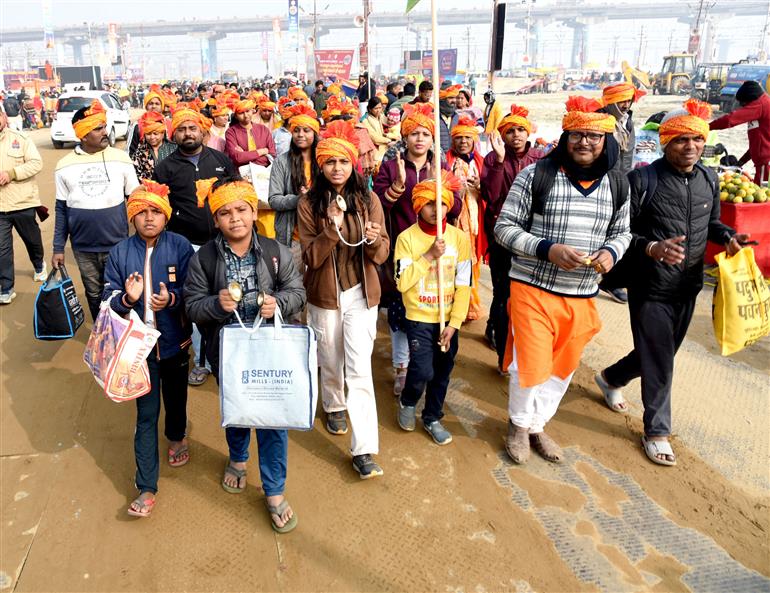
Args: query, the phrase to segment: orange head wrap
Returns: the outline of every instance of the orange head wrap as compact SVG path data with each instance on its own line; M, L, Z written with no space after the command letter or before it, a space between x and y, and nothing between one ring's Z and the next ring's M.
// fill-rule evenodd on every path
M291 113L290 109L293 105L292 100L287 96L279 98L277 106L279 114L284 121L289 121L287 120L291 117ZM288 104L292 103L291 105Z
M163 96L164 110L166 106L171 109L177 104L177 98L175 94L170 90L165 90L161 89L161 93Z
M309 100L308 96L301 87L292 87L287 90L287 95L289 99L296 102L300 100L305 100L305 101Z
M269 110L273 111L276 106L275 102L269 100L268 96L263 96L259 101L257 107L258 110Z
M72 124L76 136L81 139L100 125L106 125L107 120L106 111L99 100L93 100L90 106L86 109L84 118Z
M708 121L711 117L712 110L709 104L693 99L689 99L684 104L682 109L673 110L666 115L661 122L659 129L660 144L664 146L679 135L690 134L698 135L707 138L709 133L709 125Z
M389 101L387 97L384 93L378 93L376 96L381 102L384 105L388 105Z
M166 124L164 116L160 113L156 112L145 112L139 119L137 123L140 134L140 139L143 139L147 133L158 132L166 132Z
M602 94L603 103L606 105L632 100L634 103L647 94L644 90L638 89L632 84L625 82L618 82L604 87Z
M528 135L532 133L532 123L528 118L529 112L527 108L525 107L512 104L510 112L507 116L503 118L497 128L499 133L504 136L509 129L513 127L521 127L527 130Z
M453 85L448 87L444 89L439 90L439 99L442 100L453 97L457 97L459 95L459 91L462 89L462 85Z
M169 186L145 179L141 179L141 184L129 196L127 202L127 213L129 221L132 221L136 214L143 211L149 206L153 206L162 211L168 222L172 213L172 209L168 197L170 191Z
M337 116L342 115L343 111L343 105L339 98L335 95L331 95L327 101L326 108L323 110L322 115L323 119L328 122L334 117Z
M317 135L320 131L320 125L315 110L305 104L300 104L292 106L288 111L290 112L289 126L290 131L293 131L295 127L305 127L313 129Z
M417 127L422 127L428 130L432 137L435 135L435 124L434 120L433 107L431 103L418 103L413 105L409 104L404 104L404 113L405 117L402 121L401 126L401 136L405 137L412 133Z
M340 157L351 161L354 166L357 164L359 155L359 140L353 124L351 121L338 120L330 123L322 134L322 140L318 142L316 149L316 159L320 168L332 157Z
M177 109L173 111L171 123L171 134L173 135L178 127L180 125L184 122L190 121L202 128L203 128L201 121L203 117L201 114L191 109L184 109Z
M328 86L327 91L330 95L339 97L339 96L342 92L342 88L340 84L336 83L333 83Z
M207 133L209 132L213 124L213 119L201 114L199 124L202 130Z
M149 91L145 95L143 101L143 105L146 110L149 101L155 98L159 100L161 104L161 112L165 109L166 102L166 98L160 87L157 85L151 85Z
M225 116L229 115L230 111L225 102L219 99L209 99L207 103L208 103L209 107L209 112L212 117Z
M216 178L209 178L196 181L196 192L198 207L205 207L205 201L208 200L210 209L213 214L224 205L242 200L249 204L255 212L258 210L258 198L253 186L250 182L243 180L232 181L221 185L213 190L213 185L219 180Z
M254 90L256 91L254 91L250 92L247 98L255 102L255 104L258 104L265 96L263 92Z
M437 186L436 179L428 179L417 184L413 187L412 194L412 203L415 214L418 214L427 203L436 201L436 194ZM441 200L444 207L443 212L444 218L455 202L453 192L459 191L462 187L459 179L450 172L442 169L441 174Z
M567 112L564 116L562 122L563 131L584 130L607 133L612 133L615 128L616 119L611 115L599 112L598 111L603 106L600 102L594 99L578 96L570 96L566 102L566 108Z
M246 112L254 109L256 105L254 101L249 99L240 100L235 103L233 107L233 111L237 114Z
M239 94L235 91L231 89L224 92L221 96L224 100L227 106L233 111L235 104L239 102L240 98Z
M475 141L479 139L479 132L476 126L476 122L473 118L465 115L459 117L458 121L452 129L450 134L453 138L457 136L470 136Z

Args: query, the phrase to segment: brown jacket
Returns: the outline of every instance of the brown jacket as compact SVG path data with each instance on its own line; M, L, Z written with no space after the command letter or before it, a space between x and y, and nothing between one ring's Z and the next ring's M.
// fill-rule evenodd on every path
M333 310L338 308L338 284L335 257L335 251L339 238L334 226L330 224L325 216L319 218L314 215L311 204L304 195L299 201L297 207L298 225L303 261L306 266L304 281L308 302L320 308ZM363 287L369 308L379 304L381 294L377 266L387 259L390 241L385 228L383 211L378 196L372 192L368 210L361 200L357 200L357 208L362 213L362 223L364 227L370 221L380 224L380 235L371 246L366 244L361 245L363 268Z

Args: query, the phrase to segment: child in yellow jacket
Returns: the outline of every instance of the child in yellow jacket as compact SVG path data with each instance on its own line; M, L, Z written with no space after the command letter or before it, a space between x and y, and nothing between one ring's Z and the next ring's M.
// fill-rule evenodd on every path
M453 206L453 191L459 181L445 170L442 174L442 216L443 239L437 239L436 181L429 180L416 184L412 193L413 206L419 221L398 235L395 250L396 280L405 308L410 357L405 386L399 400L398 422L403 430L414 431L416 419L415 406L425 391L426 398L422 419L424 427L438 445L451 443L452 435L442 426L443 406L458 346L458 331L468 312L471 289L471 248L467 235L453 226L447 225L445 215ZM443 271L444 320L447 324L443 331L440 330L438 275L439 264Z

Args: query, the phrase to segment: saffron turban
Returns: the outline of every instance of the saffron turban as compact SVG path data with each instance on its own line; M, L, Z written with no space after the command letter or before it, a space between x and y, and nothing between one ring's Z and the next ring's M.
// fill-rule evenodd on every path
M203 208L207 199L208 200L210 209L213 214L222 207L226 205L237 201L242 200L249 204L255 212L258 208L258 198L253 186L250 182L243 180L234 181L221 185L213 190L213 186L218 180L216 177L196 181L196 192L198 207Z
M437 186L436 179L428 179L417 184L413 187L412 194L412 203L415 214L418 214L427 203L436 201L436 194ZM443 214L445 218L447 212L453 207L454 201L454 197L453 192L461 190L461 183L459 179L450 172L442 169L441 176L441 200L444 207Z
M171 134L173 135L178 127L185 122L190 121L199 127L203 128L202 120L203 116L199 113L191 109L182 108L184 109L178 109L173 112L171 123Z
M598 111L603 106L598 100L577 96L570 96L566 102L566 108L567 112L562 119L562 127L564 131L583 130L607 133L611 133L615 130L616 119L611 115L599 112Z
M107 120L106 111L99 100L94 100L86 110L84 118L72 124L74 132L79 139L83 138L89 133L101 125L106 125Z
M172 213L172 209L168 197L170 191L169 186L145 179L142 179L141 183L130 195L127 201L127 213L129 221L132 221L135 216L152 205L162 211L168 222Z
M410 104L404 105L404 111L405 117L402 121L401 126L401 136L405 137L412 133L417 127L422 127L428 130L432 137L435 135L435 124L433 112L433 107L431 103L419 103L414 105Z
M359 140L352 121L337 120L330 123L322 134L322 138L318 143L316 149L316 160L320 168L331 158L344 158L351 161L354 166L357 164L359 155Z
M664 146L676 137L687 134L699 135L707 139L709 132L709 126L708 121L711 117L712 110L709 104L694 99L690 99L684 103L683 108L671 111L662 119L659 129L660 144Z
M288 89L287 94L290 100L294 101L305 100L309 100L308 96L301 87L292 87Z
M453 97L458 97L459 93L462 88L462 85L453 85L439 91L439 99L442 100Z
M602 99L605 105L607 105L631 100L635 102L647 94L645 91L638 89L632 84L625 82L620 82L606 86L603 90Z
M292 107L288 110L291 115L289 121L289 128L291 132L297 127L305 127L313 129L317 135L320 131L320 125L315 110L305 104L299 104Z
M521 127L527 130L528 135L532 133L532 122L528 119L529 113L528 109L525 107L512 104L511 107L510 113L501 120L497 128L497 129L502 136L512 127Z
M140 134L140 139L143 139L147 133L160 132L166 132L166 124L164 116L160 113L156 112L145 112L139 119L137 123Z
M146 109L149 102L154 98L158 99L161 104L161 110L165 109L166 102L166 98L161 89L158 85L151 85L149 92L144 96L143 103L144 108Z
M337 83L332 83L334 84L329 85L327 89L327 91L330 95L337 96L338 96L342 93L342 89L341 85Z
M224 101L219 100L215 100L209 99L208 103L209 105L209 112L212 117L225 116L230 114L230 110Z
M458 120L458 121L451 131L451 135L453 138L459 136L470 136L474 141L479 139L479 132L476 126L476 121L471 117L463 115Z
M243 100L238 100L233 106L233 111L237 114L246 112L253 109L257 106L254 101L250 99Z

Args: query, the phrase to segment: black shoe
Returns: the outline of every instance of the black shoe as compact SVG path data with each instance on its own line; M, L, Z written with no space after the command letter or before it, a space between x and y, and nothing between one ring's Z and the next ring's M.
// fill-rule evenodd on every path
M628 298L626 289L620 288L616 288L612 289L608 288L603 288L600 284L599 288L611 298L615 302L621 304L627 304Z
M496 344L493 326L491 323L487 323L487 324L484 336L488 344L491 349L496 351Z
M335 435L342 435L348 432L347 420L344 411L338 411L336 412L331 412L327 414L327 418L326 427L328 432Z
M361 455L354 456L352 460L354 469L358 472L361 479L369 479L378 476L382 476L384 472L378 464L374 462L370 454L363 454Z

